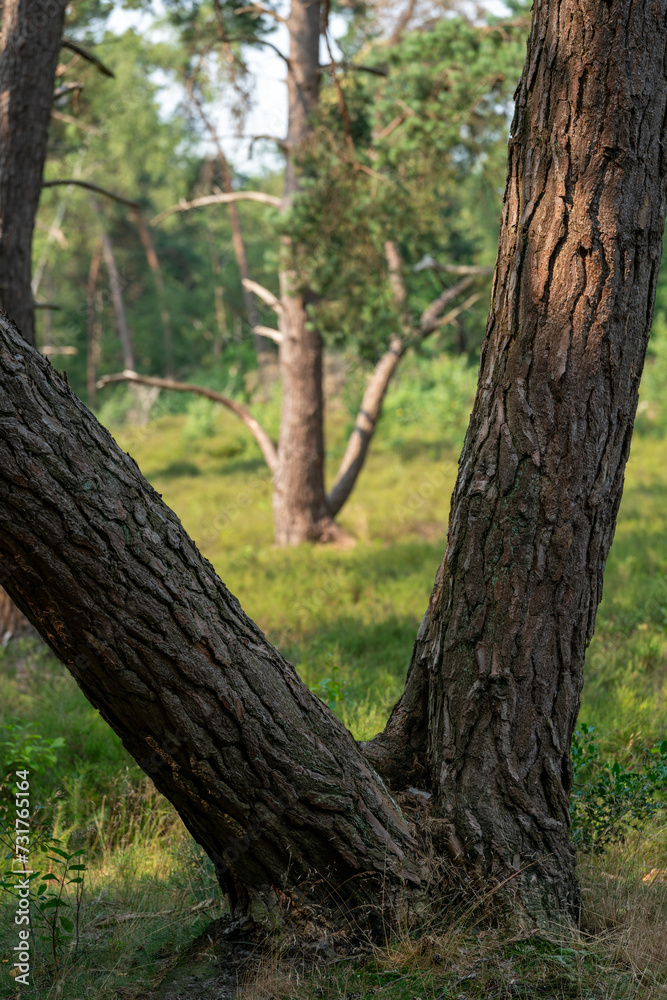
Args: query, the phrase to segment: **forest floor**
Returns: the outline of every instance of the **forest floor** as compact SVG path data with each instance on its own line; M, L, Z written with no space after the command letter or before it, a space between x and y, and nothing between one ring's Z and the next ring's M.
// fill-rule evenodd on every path
M561 940L507 940L463 914L446 913L418 932L406 931L360 957L341 956L308 968L238 944L231 959L227 946L207 940L226 911L210 863L79 690L71 677L38 640L22 637L0 652L0 727L0 762L7 771L22 754L30 759L38 834L57 837L40 867L67 881L66 866L82 862L84 881L65 887L71 924L53 922L51 908L37 924L35 985L20 988L11 978L15 898L0 891L0 998L83 1000L209 1000L241 994L247 1000L476 1000L483 997L622 998L667 998L667 836L664 809L579 855L584 907L581 931L565 931ZM358 739L378 732L401 689L414 638L444 550L447 517L473 377L451 388L449 402L395 388L360 482L339 520L357 542L350 548L308 547L287 551L272 547L270 482L255 446L229 415L198 404L181 413L165 412L145 427L118 427L116 437L183 522L246 611L295 665L306 683L328 703ZM588 651L580 721L595 729L596 761L614 761L621 777L638 768L644 750L667 736L667 437L645 421L635 438L595 636ZM341 453L349 414L342 405L331 414L330 476ZM269 403L263 418L270 425L277 412ZM451 419L431 414L440 404ZM612 774L602 763L595 774Z

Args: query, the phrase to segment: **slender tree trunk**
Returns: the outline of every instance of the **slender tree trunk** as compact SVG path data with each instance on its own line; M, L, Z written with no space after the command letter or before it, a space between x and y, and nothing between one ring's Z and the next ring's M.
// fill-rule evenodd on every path
M92 255L87 284L87 312L86 316L87 338L87 389L88 405L93 409L96 404L96 386L101 347L101 325L98 308L97 297L97 286L102 252L101 245L97 245Z
M174 374L173 343L173 337L169 313L166 303L165 287L159 262L151 237L139 209L131 209L131 216L137 228L146 256L147 261L152 272L155 284L162 325L165 360L165 370L167 378L172 378Z
M110 289L117 329L121 343L124 368L130 370L135 371L134 353L129 328L127 322L122 294L122 286L110 239L107 233L103 231L101 239L102 253L108 273Z
M322 344L320 334L308 325L306 309L309 293L298 288L296 263L300 249L284 239L282 248L283 268L280 276L282 313L280 327L283 338L280 348L280 363L283 395L279 441L279 462L275 477L273 502L275 534L277 544L297 544L310 540L334 540L342 535L328 512L324 484L324 404L322 388ZM312 133L311 117L317 107L320 76L319 48L321 24L320 2L310 3L305 0L292 0L287 26L291 38L287 79L289 115L284 199L286 208L300 187L299 158Z
M328 898L378 911L383 897L391 907L400 891L420 886L413 833L343 725L301 682L294 670L267 641L199 553L173 513L45 359L29 348L7 320L0 316L0 573L11 596L44 636L130 752L177 809L188 829L210 856L238 914L262 919L277 907L274 886L321 904Z
M53 0L39 5L29 0L5 0L2 10L2 29L0 37L0 308L15 319L29 343L35 343L34 305L31 288L32 242L34 223L39 201L53 99L55 74L61 42L66 4L63 0Z
M228 207L229 217L232 234L232 243L243 287L243 294L247 317L251 329L259 368L261 385L265 385L267 380L267 367L271 362L274 353L269 340L255 331L260 322L260 318L254 294L244 284L250 277L238 206L235 202L229 202ZM224 153L216 128L206 113L193 85L188 87L188 91L215 146L222 180L223 191L228 194L233 193L232 173L227 158ZM222 31L221 40L224 48L229 48Z
M526 65L517 96L510 142L508 178L491 310L481 360L478 390L451 506L448 546L412 662L409 688L384 732L367 750L376 767L400 782L421 769L430 773L437 806L449 825L451 845L481 871L503 879L511 875L526 910L537 920L558 909L576 911L580 905L569 835L570 745L580 701L585 650L592 637L605 563L614 533L652 315L662 244L667 169L661 140L667 107L665 68L667 2L543 0L535 5Z

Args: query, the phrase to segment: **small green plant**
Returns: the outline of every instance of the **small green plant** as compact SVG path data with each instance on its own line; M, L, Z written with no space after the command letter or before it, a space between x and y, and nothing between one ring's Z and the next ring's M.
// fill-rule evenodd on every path
M335 654L331 653L325 660L325 665L330 671L330 675L319 680L317 684L312 688L313 693L333 711L343 706L353 707L354 702L349 693L349 680L341 676L341 666L335 662Z
M665 809L667 794L667 739L642 752L633 770L619 761L604 759L593 736L594 728L583 723L573 737L572 756L574 778L570 804L573 842L583 851L601 853L611 844L622 842L629 831L641 829L658 811Z
M14 782L15 772L19 769L32 773L38 773L47 767L52 767L57 761L56 751L64 746L65 740L60 737L53 739L45 739L40 735L30 731L30 724L6 724L0 727L0 734L4 730L5 738L0 740L0 832L4 833L8 822L13 826L13 819L9 819L10 811L13 807L15 792Z
M44 860L50 862L49 871L33 870L28 876L31 923L41 929L40 940L48 942L55 971L58 971L64 946L68 942L73 942L74 958L78 950L81 912L86 866L80 859L85 852L81 850L70 852L64 851L58 838L48 836L37 846ZM18 884L26 878L20 869L16 871L14 855L12 851L4 859L11 862L10 868L0 877L0 889L10 894L15 894ZM74 898L71 902L65 898L66 888L74 885Z

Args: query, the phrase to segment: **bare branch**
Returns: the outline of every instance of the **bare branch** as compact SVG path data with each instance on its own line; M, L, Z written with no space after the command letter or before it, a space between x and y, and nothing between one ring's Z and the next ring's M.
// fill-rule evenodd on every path
M273 142L286 152L289 150L290 146L286 139L282 139L278 137L266 134L261 134L252 136L248 151L249 158L252 158L255 143L260 140L268 140Z
M239 15L245 13L254 13L258 16L265 14L272 17L280 22L287 24L287 19L283 17L276 12L257 3L253 3L248 6L234 10L234 14Z
M93 135L100 135L100 129L73 116L56 109L52 109L51 113L51 117L56 120L73 125Z
M132 208L139 208L138 203L101 187L90 182L71 178L66 179L62 179L46 181L42 183L42 188L46 188L58 186L76 185L103 195L117 202L128 206Z
M243 287L257 296L262 301L276 312L280 317L283 313L283 308L279 299L269 290L262 286L258 283L249 279L245 278L241 280Z
M320 67L320 72L325 72L332 71L339 68L352 71L365 72L383 77L388 77L389 73L388 69L384 67L376 67L344 61L342 62L334 62Z
M257 325L253 327L253 332L261 336L267 337L279 344L284 340L283 336L278 330L261 325Z
M111 383L125 381L178 391L187 392L202 396L220 404L238 416L251 432L258 444L268 467L273 474L276 470L278 459L276 446L269 436L259 423L244 406L213 390L203 387L180 382L170 379L148 376L143 376L131 370L125 370L121 373L104 376L95 383L99 389Z
M281 207L281 201L278 197L261 192L253 191L239 191L228 193L221 193L196 199L190 202L182 200L176 205L165 210L153 219L150 224L154 226L159 225L164 219L173 214L190 210L196 208L245 200L256 201L276 207Z
M461 294L474 284L476 275L466 276L451 288L447 289L424 310L421 316L418 331L418 339L422 340L435 330L440 325L440 318L444 309Z
M67 95L67 94L84 89L84 84L79 81L72 81L74 82L65 83L55 89L53 93L53 99L56 100Z
M412 340L407 334L405 315L406 292L401 272L401 260L397 245L392 241L387 241L385 249L389 270L389 277L396 306L402 317L404 337L393 335L388 349L378 362L368 381L354 427L336 478L327 498L327 507L331 517L335 516L349 497L364 463L380 414L389 383L401 359L412 342L421 342L439 327L454 320L457 316L479 299L480 294L471 295L462 305L442 316L443 309L474 282L477 275L468 275L450 289L444 292L426 308L422 314L416 335Z
M426 270L435 270L440 272L461 275L491 275L494 268L487 266L444 264L437 262L430 254L426 254L413 268L413 272L420 272Z
M452 323L460 314L468 309L482 297L482 293L475 293L467 298L462 305L450 311L437 322L437 327L439 327Z
M108 77L115 78L114 72L101 62L99 58L76 42L70 39L62 39L62 47L66 48L80 56L87 61L96 66L99 72Z
M78 349L74 346L60 346L48 344L41 347L41 353L48 356L53 355L73 356L78 354Z
M243 36L229 36L224 40L229 43L236 42L251 44L257 44L266 46L270 48L285 62L288 67L290 66L290 60L276 45L266 39Z
M40 302L34 301L33 304L34 309L58 311L62 310L62 306L55 303L45 302Z

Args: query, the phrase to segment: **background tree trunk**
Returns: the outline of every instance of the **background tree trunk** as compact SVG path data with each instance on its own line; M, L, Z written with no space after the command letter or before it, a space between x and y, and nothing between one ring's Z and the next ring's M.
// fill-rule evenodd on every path
M400 779L426 765L440 812L450 824L450 844L482 872L504 879L511 876L526 909L538 922L557 910L575 912L580 905L569 834L570 746L580 702L585 650L592 637L605 563L614 533L650 326L662 246L667 168L662 143L667 102L665 66L667 2L541 1L535 5L526 63L519 89L510 142L508 178L490 315L481 360L478 389L451 507L448 545L413 659L410 684L385 733L367 749L376 766Z
M391 908L398 893L421 883L412 831L342 724L300 681L295 671L267 641L199 553L178 520L54 369L22 340L10 323L0 316L0 570L8 592L71 671L83 691L180 814L189 831L213 859L223 888L229 893L237 913L259 918L276 906L275 886L304 895L317 904L328 898L377 910L382 896Z
M282 306L280 360L283 395L279 441L279 462L274 481L273 509L276 543L281 544L297 544L310 540L333 540L342 534L328 514L324 484L324 404L322 386L322 345L319 333L308 327L306 309L309 293L298 288L294 265L300 250L283 240L283 269L280 277ZM305 0L292 0L287 26L291 38L287 78L289 115L284 200L286 209L300 186L299 158L312 132L311 117L316 109L319 96L320 71L319 52L321 21L320 2L310 3Z
M33 227L39 201L53 99L55 74L61 42L66 4L65 0L51 0L43 5L26 0L5 0L2 10L2 28L0 36L0 308L13 318L30 344L35 342L34 306L31 288L32 244Z

